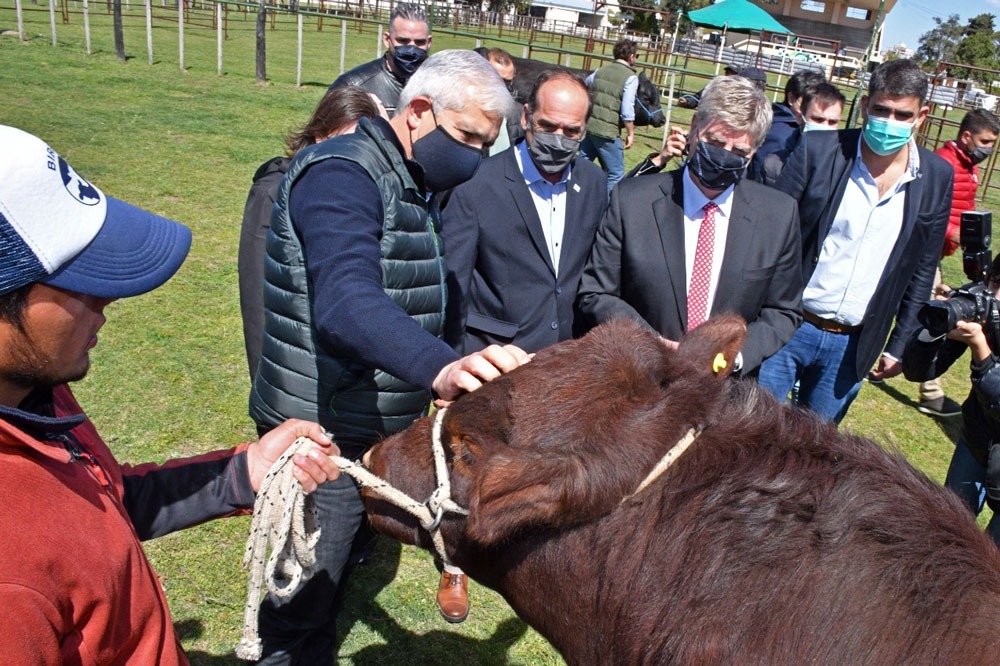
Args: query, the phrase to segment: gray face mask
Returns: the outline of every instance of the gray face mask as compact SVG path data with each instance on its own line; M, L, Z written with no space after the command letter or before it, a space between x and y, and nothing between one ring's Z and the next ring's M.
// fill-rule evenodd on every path
M563 172L572 162L579 150L581 139L570 139L560 134L541 132L533 129L531 139L526 141L528 152L533 162L540 172L551 175Z
M978 164L986 160L993 153L993 147L977 146L972 151L967 152L973 164Z

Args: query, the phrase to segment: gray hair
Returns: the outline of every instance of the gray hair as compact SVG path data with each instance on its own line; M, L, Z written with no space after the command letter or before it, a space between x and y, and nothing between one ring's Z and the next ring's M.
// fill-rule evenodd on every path
M393 22L396 18L406 21L411 21L422 22L428 25L428 30L430 26L426 12L423 6L415 3L402 2L397 4L390 14L388 26L391 30Z
M429 57L410 78L400 94L397 109L404 109L416 96L425 96L430 99L435 114L444 110L461 111L470 103L488 114L504 117L512 114L514 102L504 82L490 63L472 50L451 49L438 52ZM470 86L474 89L470 94Z
M758 148L763 142L771 125L773 115L771 105L764 93L750 80L738 76L721 76L711 80L703 91L691 125L700 128L719 122L734 130L748 132L754 149Z

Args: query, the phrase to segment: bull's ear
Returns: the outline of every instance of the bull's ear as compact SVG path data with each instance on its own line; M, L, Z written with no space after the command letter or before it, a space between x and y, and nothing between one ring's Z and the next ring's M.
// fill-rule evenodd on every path
M611 511L618 503L623 495L620 488L615 487L616 475L589 474L587 467L576 456L527 451L522 449L509 449L491 457L483 466L470 497L467 536L484 545L497 543L524 529L539 528L566 528L590 522Z
M698 368L707 370L711 374L720 377L726 376L733 371L736 357L747 335L747 326L745 321L737 315L722 315L712 318L683 337L679 344L678 353L695 364Z

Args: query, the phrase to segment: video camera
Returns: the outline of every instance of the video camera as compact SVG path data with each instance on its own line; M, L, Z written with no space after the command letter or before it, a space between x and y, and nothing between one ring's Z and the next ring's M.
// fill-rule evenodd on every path
M960 243L962 250L963 270L968 279L974 282L984 283L987 272L992 262L992 258L990 249L991 237L992 216L991 212L967 211L960 214Z
M925 304L918 313L918 321L934 336L944 335L954 329L959 321L978 322L985 327L991 323L995 328L1000 322L1000 307L986 283L987 273L992 262L992 256L990 252L992 216L991 212L967 211L960 215L960 244L962 248L963 271L971 282L952 292L946 301L931 301Z

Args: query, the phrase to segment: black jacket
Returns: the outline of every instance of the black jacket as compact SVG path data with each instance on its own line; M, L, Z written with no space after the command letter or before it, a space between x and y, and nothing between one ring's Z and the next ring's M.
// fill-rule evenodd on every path
M855 379L860 380L874 365L882 351L901 359L906 343L918 327L916 313L927 299L938 263L949 216L954 173L949 164L928 150L918 146L920 167L917 177L905 185L906 196L902 228L894 246L886 249L889 258L864 317L856 356ZM796 199L801 223L803 284L808 284L843 197L858 155L860 129L804 133L788 160L775 187ZM896 323L890 334L894 318Z
M397 106L400 93L407 80L398 77L388 69L387 55L359 66L346 72L337 78L328 88L332 89L350 85L356 86L378 97L390 117L394 115Z
M272 211L281 179L287 171L290 160L285 157L275 157L261 165L255 173L245 206L240 233L237 263L241 314L250 379L252 384L259 362L264 315L263 296L263 267L266 239Z
M962 407L962 438L976 458L985 465L991 445L1000 444L1000 360L995 353L981 362L971 362L970 367L971 390ZM934 339L921 328L910 340L906 346L902 361L905 377L912 381L926 381L942 375L968 349L964 343L941 336ZM986 335L991 349L999 349L1000 335L995 332Z
M583 273L578 294L578 305L586 323L593 326L620 317L636 320L669 339L678 341L687 329L687 283L685 261L683 190L683 168L668 173L625 179L612 191L610 204L598 228L594 246ZM743 373L754 373L763 360L777 352L793 335L801 321L800 239L795 202L773 189L745 179L736 184L726 246L711 314L736 313L748 321L748 333L742 349Z

